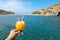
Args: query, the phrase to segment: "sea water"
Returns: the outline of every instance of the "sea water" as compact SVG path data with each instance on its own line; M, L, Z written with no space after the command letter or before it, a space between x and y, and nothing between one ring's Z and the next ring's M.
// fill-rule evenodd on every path
M26 16L25 14L24 18L24 22L25 20L26 25L25 29L23 31L24 35L20 36L18 36L17 35L16 40L60 40L60 17L54 16ZM9 34L12 29L15 29L15 24L18 18L18 17L22 17L22 15L15 15L13 16L0 16L0 40L5 40L6 38Z

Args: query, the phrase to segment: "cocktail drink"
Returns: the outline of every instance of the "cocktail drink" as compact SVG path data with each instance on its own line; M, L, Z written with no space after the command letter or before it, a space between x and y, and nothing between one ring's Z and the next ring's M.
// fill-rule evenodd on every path
M20 31L21 31L21 35L23 35L23 33L22 32L25 27L25 21L23 21L24 15L21 20L19 18L18 21L16 23L16 29Z
M23 21L17 21L16 24L16 29L20 31L22 31L25 27L25 22Z

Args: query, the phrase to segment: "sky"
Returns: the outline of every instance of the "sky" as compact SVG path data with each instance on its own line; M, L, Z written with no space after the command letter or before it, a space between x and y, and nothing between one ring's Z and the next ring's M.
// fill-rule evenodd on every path
M45 9L55 4L60 3L60 0L0 0L0 9L10 11L15 12L17 14L30 14L35 11L37 10L44 9Z

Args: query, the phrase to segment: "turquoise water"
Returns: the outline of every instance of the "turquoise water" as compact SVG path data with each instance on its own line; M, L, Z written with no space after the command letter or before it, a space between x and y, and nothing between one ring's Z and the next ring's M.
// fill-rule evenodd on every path
M48 16L50 17L46 16L25 16L24 21L26 22L26 26L24 30L23 31L24 35L23 36L19 36L15 39L18 40L60 40L60 17L56 17L52 16L53 17ZM10 30L15 29L15 24L17 20L18 17L22 17L20 16L0 16L0 40L5 40L5 39L8 35L10 31Z

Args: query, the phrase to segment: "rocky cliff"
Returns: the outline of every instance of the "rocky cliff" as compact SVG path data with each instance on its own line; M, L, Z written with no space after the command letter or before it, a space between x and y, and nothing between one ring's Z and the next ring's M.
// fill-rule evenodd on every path
M45 16L59 16L60 14L60 3L58 3L54 5L45 9L39 10L32 13L33 14L37 14Z

